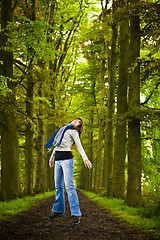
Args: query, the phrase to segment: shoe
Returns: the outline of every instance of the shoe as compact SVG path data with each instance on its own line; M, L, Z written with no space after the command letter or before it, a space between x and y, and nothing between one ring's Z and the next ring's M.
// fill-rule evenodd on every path
M64 213L53 212L48 218L49 219L54 219L58 217L60 217L64 215Z
M72 216L72 224L79 224L80 222L80 216Z

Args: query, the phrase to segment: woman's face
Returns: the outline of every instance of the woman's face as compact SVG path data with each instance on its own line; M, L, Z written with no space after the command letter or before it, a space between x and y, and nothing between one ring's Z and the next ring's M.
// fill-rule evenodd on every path
M77 119L74 120L70 123L73 124L75 127L80 125L81 124L81 120Z

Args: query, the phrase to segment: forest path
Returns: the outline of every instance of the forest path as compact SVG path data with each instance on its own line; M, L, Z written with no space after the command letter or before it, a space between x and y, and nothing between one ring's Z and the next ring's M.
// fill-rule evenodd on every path
M68 201L66 196L66 211L64 216L53 220L48 220L48 216L54 200L54 196L40 201L34 206L28 210L21 213L17 215L13 218L8 221L2 221L0 224L0 240L24 239L33 240L31 239L44 240L49 240L53 239L60 240L60 239L67 240L77 239L81 240L85 239L94 239L101 240L99 239L117 240L121 239L122 240L128 239L133 240L155 240L154 236L150 233L138 228L129 226L127 223L116 218L110 213L102 208L95 202L91 200L81 192L79 190L78 193L80 203L80 207L83 215L81 219L81 223L73 226L71 220L69 206Z

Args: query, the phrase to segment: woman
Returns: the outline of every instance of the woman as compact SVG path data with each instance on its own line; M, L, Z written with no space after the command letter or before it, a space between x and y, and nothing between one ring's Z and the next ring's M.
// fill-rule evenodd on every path
M83 122L81 118L77 118L69 124L57 130L56 135L52 141L56 147L54 149L49 161L49 166L52 167L54 166L54 159L55 161L55 174L54 172L55 182L56 196L54 204L53 203L52 213L49 217L49 219L54 219L58 217L63 216L65 211L64 192L64 181L65 183L66 191L67 191L70 208L72 219L72 224L76 224L80 223L81 212L79 206L79 202L78 198L77 193L74 186L73 179L74 159L71 150L72 145L75 143L78 150L82 157L84 161L85 166L90 169L92 168L92 164L89 160L83 148L80 140L80 136L83 130Z

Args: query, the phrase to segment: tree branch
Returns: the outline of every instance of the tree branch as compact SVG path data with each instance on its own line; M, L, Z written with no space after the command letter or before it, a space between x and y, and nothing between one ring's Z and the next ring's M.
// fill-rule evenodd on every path
M104 8L103 7L103 0L101 0L101 4L102 10L102 12Z
M26 68L26 65L22 62L20 60L15 59L13 60L15 64L16 63Z
M25 73L25 69L24 71L15 61L14 64L22 73Z
M153 22L158 22L156 21L160 20L160 18L159 18L155 20L153 20L145 25L145 26L141 31L141 36L142 36L147 27L151 25Z
M58 72L59 71L61 64L62 64L65 57L67 53L68 49L72 42L73 36L77 29L80 23L81 19L83 15L83 10L82 13L79 18L78 23L77 22L78 21L74 21L73 24L72 29L70 30L68 35L64 44L63 52L59 60L57 70L58 68ZM75 24L77 23L77 25Z
M12 8L13 13L14 11L14 10L18 2L18 0L16 0Z
M70 22L68 21L73 20L73 17L70 18L63 23L65 23Z
M151 137L141 137L141 140L150 140L151 139L155 141L160 141L160 139L156 139Z
M155 90L159 87L160 83L160 81L155 87L146 100L142 103L140 103L140 105L144 105L144 104L148 103L148 102L151 98Z
M17 83L21 86L27 91L27 90L26 86L21 83Z
M108 0L106 0L105 5L105 10L107 10Z
M19 60L13 59L13 62L16 67L24 74L25 74L25 69L21 68L23 67L26 68L26 65L22 62ZM22 67L20 67L21 64Z

